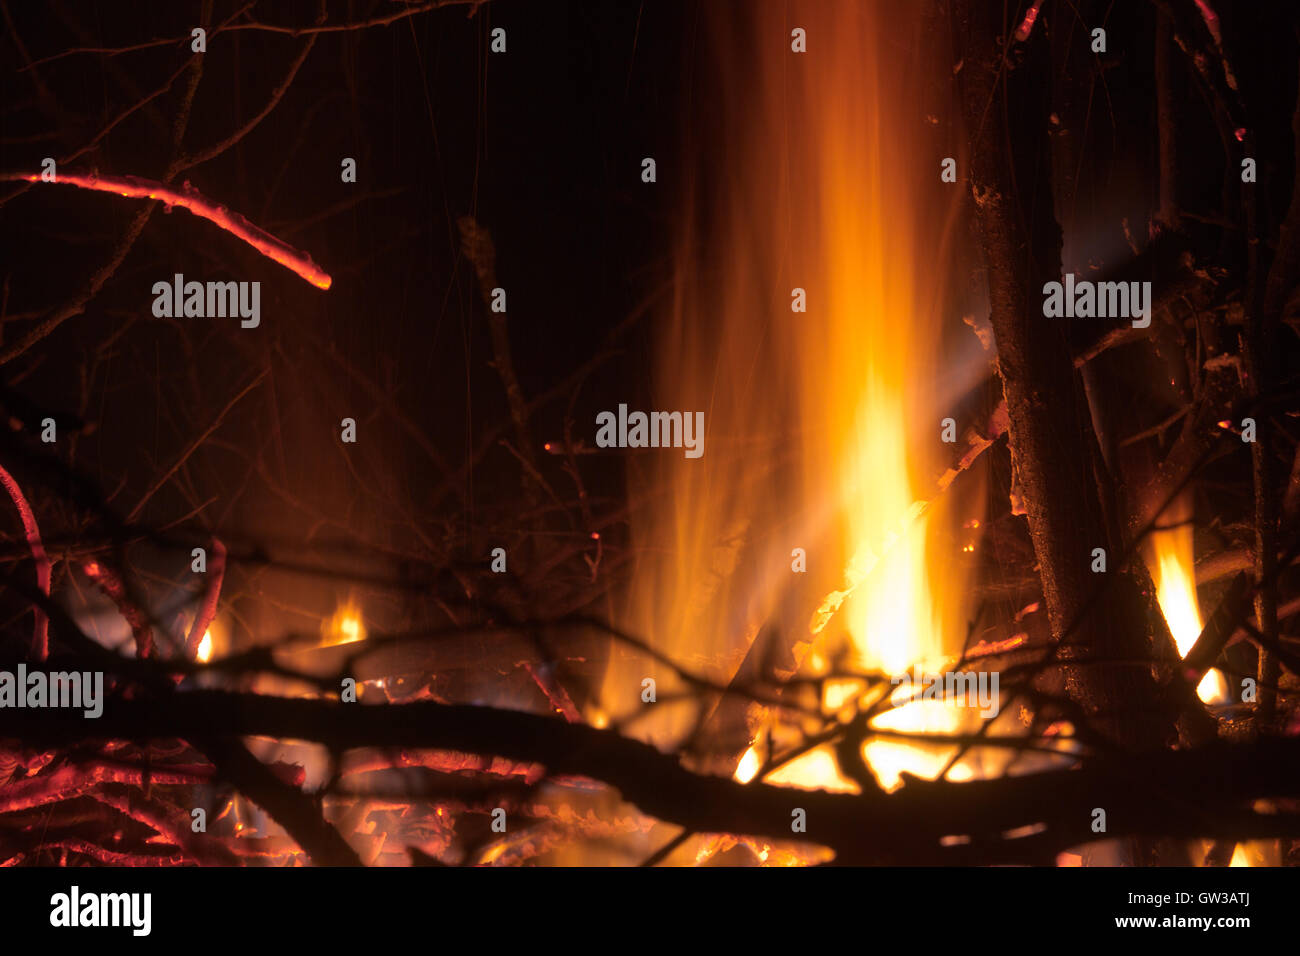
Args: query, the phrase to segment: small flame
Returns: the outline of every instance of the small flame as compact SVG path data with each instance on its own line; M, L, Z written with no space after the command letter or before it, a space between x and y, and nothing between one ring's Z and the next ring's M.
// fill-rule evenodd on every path
M210 627L204 633L197 650L197 660L201 663L208 663L211 659L213 651L213 641Z
M760 768L761 763L757 749L757 745L751 745L741 759L734 774L734 779L743 784L748 783L756 776Z
M359 605L350 597L347 601L339 606L332 618L325 622L323 627L324 641L322 646L333 646L362 641L367 637Z
M1180 656L1186 657L1203 629L1195 588L1193 565L1193 539L1191 527L1184 519L1190 517L1190 503L1184 499L1171 508L1170 517L1175 526L1152 534L1154 562L1150 562L1157 591L1158 602L1164 614ZM1221 703L1228 700L1226 681L1219 670L1209 670L1197 687L1198 696L1206 703Z

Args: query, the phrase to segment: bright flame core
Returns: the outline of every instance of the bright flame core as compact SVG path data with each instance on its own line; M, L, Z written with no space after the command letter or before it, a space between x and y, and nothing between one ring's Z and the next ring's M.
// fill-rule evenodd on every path
M948 241L960 198L957 188L937 188L941 135L926 122L924 78L938 75L905 51L927 51L919 12L907 4L826 3L803 5L790 23L780 3L753 4L743 25L717 17L710 32L721 102L706 107L722 148L706 153L694 187L697 198L678 250L674 307L664 323L652 408L705 411L706 454L696 462L665 454L630 461L632 499L658 502L633 519L642 558L630 612L635 627L670 657L728 680L765 625L781 633L798 663L813 643L818 660L830 644L848 639L844 665L893 675L955 655L965 632L963 597L969 558L946 534L956 527L953 491L931 508L936 478L950 462L937 433L956 375L939 375L941 315L948 314ZM951 755L897 742L873 744L867 758L884 781L896 782L900 770L933 777ZM940 701L902 705L877 721L898 730L957 730L968 715ZM830 750L818 749L765 778L798 786L856 787L840 776ZM666 745L690 727L690 713L662 708L643 732ZM634 674L612 667L603 698L611 712L631 712ZM816 53L792 53L789 29L797 23L816 41ZM752 780L762 761L750 747L735 774ZM833 711L861 696L840 687L825 704ZM806 574L791 569L795 547L807 554ZM959 520L983 518L969 507Z
M365 640L366 633L359 606L351 596L347 602L341 603L332 618L324 622L322 627L323 637L322 646L333 646Z
M213 641L210 627L205 632L199 644L196 656L199 663L206 663L210 661L213 653Z
M1165 617L1180 656L1185 657L1193 647L1203 628L1195 587L1193 533L1189 520L1192 510L1189 500L1182 498L1167 510L1167 521L1175 526L1152 533L1150 546L1153 559L1148 561L1156 588L1158 602ZM1220 670L1212 669L1205 674L1197 689L1198 696L1206 703L1222 703L1228 699L1226 680Z

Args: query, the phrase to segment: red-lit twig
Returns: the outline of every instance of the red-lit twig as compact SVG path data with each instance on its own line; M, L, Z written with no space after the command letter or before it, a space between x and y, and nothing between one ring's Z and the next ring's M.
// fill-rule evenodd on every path
M152 657L154 646L152 630L147 614L131 600L122 581L113 570L101 562L95 561L87 561L82 566L83 571L105 595L109 597L130 626L135 640L137 657L141 659Z
M156 831L162 839L175 846L188 858L202 865L230 866L239 862L234 854L219 840L192 831L189 815L166 803L131 792L121 793L96 792L91 795L95 800Z
M224 576L227 550L220 540L213 537L211 561L208 571L210 578L203 602L188 635L185 647L185 658L195 659L205 632L211 624L215 616Z
M71 764L51 773L27 778L9 783L0 798L0 813L12 813L76 798L88 794L107 782L141 787L146 781L155 785L187 785L211 781L211 768L188 766L177 768L159 767L139 768L100 762L87 764Z
M309 254L296 249L251 223L241 215L207 199L187 183L177 190L155 181L133 176L112 176L60 173L53 182L96 191L114 193L127 198L160 200L170 206L179 206L202 218L207 219L251 246L263 255L291 270L318 288L325 290L331 287L332 278L313 261ZM39 174L0 174L0 180L39 183L45 182Z
M38 586L47 597L50 593L51 563L45 552L36 520L28 502L20 487L9 472L0 465L0 479L19 513L29 547L36 565ZM35 618L31 650L31 657L37 661L44 661L48 652L48 621L45 613L39 608L34 608Z
M1016 42L1024 42L1029 38L1041 9L1043 0L1036 0L1029 9L1015 32L1014 37Z
M556 712L561 715L570 723L583 723L582 716L566 690L556 678L553 667L543 664L535 667L530 661L521 661L518 665L524 667L547 698Z
M61 849L91 857L104 864L112 866L178 866L185 865L187 861L183 854L175 853L165 855L149 854L140 854L111 850L81 839L68 838L60 840L42 842L41 849L46 851Z

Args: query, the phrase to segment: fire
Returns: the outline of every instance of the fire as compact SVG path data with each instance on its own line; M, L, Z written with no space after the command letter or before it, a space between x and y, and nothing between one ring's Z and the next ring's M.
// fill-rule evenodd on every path
M761 767L761 759L757 749L757 745L751 745L745 752L740 761L734 774L734 779L742 783L748 783L756 776Z
M1160 607L1164 614L1180 656L1187 656L1203 629L1195 588L1192 529L1187 520L1191 513L1190 502L1184 497L1170 508L1167 517L1172 527L1152 533L1150 550L1154 560L1149 559ZM1228 699L1227 685L1222 673L1216 669L1207 672L1197 688L1198 697L1206 703L1222 703Z
M333 646L365 640L366 632L359 606L351 596L347 601L339 605L334 615L322 625L323 639L322 646Z
M682 662L723 662L720 679L730 679L762 627L776 628L800 661L827 663L836 640L851 645L836 659L854 670L894 675L954 658L965 632L964 583L974 546L967 531L960 546L938 541L958 529L956 487L933 504L936 477L951 463L937 432L957 369L938 369L942 316L949 315L947 240L961 199L957 189L940 189L921 108L923 65L905 60L904 45L887 39L922 27L906 4L824 3L800 8L798 24L818 39L816 55L791 53L785 11L780 4L754 4L752 28L713 22L721 96L715 119L728 149L700 172L697 203L679 248L675 304L666 319L654 399L659 408L705 409L708 453L697 462L666 455L634 462L632 499L658 501L634 520L643 554L631 618L656 647ZM865 755L884 784L896 784L901 770L934 777L953 752L895 740L873 743ZM896 731L957 731L969 715L943 702L905 702L876 721ZM795 786L853 789L827 747L809 752L763 779ZM643 724L649 736L666 742L689 728L690 713L662 710ZM613 667L603 690L609 708L629 712L634 675ZM829 713L861 703L865 688L828 680L823 704ZM763 762L752 746L734 771L737 780L752 780ZM808 573L792 571L791 548L807 549ZM979 527L963 502L962 520Z
M208 663L211 659L213 651L213 641L210 627L204 633L197 650L197 660L201 663Z

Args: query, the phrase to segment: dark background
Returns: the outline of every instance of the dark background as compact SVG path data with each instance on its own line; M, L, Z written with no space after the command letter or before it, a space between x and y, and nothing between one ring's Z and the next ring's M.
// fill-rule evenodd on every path
M471 214L495 239L498 283L507 289L514 368L528 399L549 390L604 347L607 333L666 284L673 208L679 204L683 44L691 41L690 17L678 4L509 2L479 7L453 6L370 29L322 35L274 111L230 150L178 177L308 254L333 275L333 288L323 293L219 229L184 212L156 213L122 266L84 311L2 371L20 398L55 412L73 459L123 513L259 368L270 368L270 387L255 390L143 510L139 520L161 526L216 497L184 526L252 542L314 547L317 557L356 555L358 546L390 558L478 561L500 537L503 505L518 505L518 467L508 451L492 446L471 471L460 469L492 426L509 422L504 390L493 368L486 312L473 267L461 254L456 219ZM189 40L120 54L82 53L23 69L29 63L77 47L112 48L186 34L200 21L197 4L9 4L0 71L5 107L0 169L29 170L81 147L125 108L155 90L190 57ZM84 283L143 204L76 188L32 188L3 207L6 314L48 309ZM263 108L305 40L260 30L211 34L183 145L193 152L223 139ZM64 169L163 178L188 72ZM190 279L262 281L262 326L244 331L230 319L153 319L151 285L178 272ZM587 440L595 411L629 399L646 378L654 318L647 311L575 395L574 438ZM297 582L279 596L306 620L329 609L335 589ZM619 462L587 458L585 477L597 502L622 493ZM262 3L252 13L260 22L310 26L318 8L314 3ZM560 438L571 388L535 411L532 431L538 443ZM373 393L380 389L442 455L446 471L422 452ZM394 13L395 3L332 4L329 23L352 22ZM76 535L80 517L43 508L46 540ZM361 454L347 460L338 439L341 417L357 419ZM142 557L162 576L181 570L177 556ZM641 183L641 158L659 158L659 182ZM507 29L507 54L487 53L494 26ZM357 159L357 184L340 182L342 158ZM236 7L219 2L208 24L222 23ZM552 456L543 456L548 480L565 481ZM6 342L25 332L31 320L6 324Z
M380 27L322 35L275 111L226 153L183 174L196 188L312 255L335 279L323 293L211 225L183 212L154 214L126 261L82 313L0 371L12 400L56 411L70 456L124 513L258 369L269 369L269 383L246 399L141 512L141 521L248 540L314 548L317 553L476 562L512 525L520 472L508 449L474 450L508 415L475 271L461 254L456 219L471 214L495 238L498 282L507 289L514 364L525 397L540 396L609 345L616 351L587 378L535 411L531 429L538 442L559 440L569 414L575 438L591 443L595 411L648 399L656 309L669 301L672 253L691 181L697 196L728 186L712 121L724 106L708 79L710 51L703 2L495 0L477 8L456 4ZM0 63L4 107L0 170L27 170L80 148L126 107L154 91L191 56L187 40L112 55L91 51L40 62L72 48L117 48L187 33L201 18L198 4L7 3ZM1106 24L1110 53L1064 125L1081 142L1077 188L1065 224L1067 269L1128 257L1121 220L1144 247L1157 197L1152 8L1144 2L1079 6L1087 22ZM70 187L30 188L0 206L6 343L86 281L142 204ZM1216 8L1251 117L1259 153L1261 234L1281 220L1290 191L1296 42L1287 3L1217 3ZM211 35L183 146L196 151L226 137L264 107L304 39L248 29ZM160 178L167 167L187 73L66 168ZM1184 58L1178 59L1181 206L1222 217L1223 149ZM190 279L262 281L262 327L244 331L231 319L153 319L151 285L178 272ZM608 541L619 539L620 460L589 456L582 472ZM1191 225L1193 238L1226 269L1241 269L1241 243L1219 227ZM262 1L251 12L261 22L304 27L316 21L318 3ZM74 539L85 519L56 499L43 505L48 540ZM397 13L398 2L330 3L329 24ZM305 621L326 610L334 590L303 588L281 602ZM1040 22L1086 47L1086 30L1051 2ZM349 457L337 437L342 416L358 420L360 454ZM392 409L430 439L446 466L419 449ZM559 459L541 456L547 480L569 489ZM1133 401L1157 405L1166 398L1139 378ZM610 344L605 337L647 301L643 318ZM490 29L507 29L507 53L488 53ZM641 183L640 160L657 157L658 183ZM182 568L174 555L157 557L155 573L173 576ZM339 182L342 158L358 160L358 183ZM218 1L207 23L222 23L237 6ZM746 3L727 5L743 30ZM557 531L580 539L595 527Z

